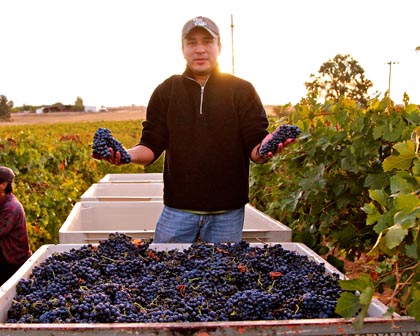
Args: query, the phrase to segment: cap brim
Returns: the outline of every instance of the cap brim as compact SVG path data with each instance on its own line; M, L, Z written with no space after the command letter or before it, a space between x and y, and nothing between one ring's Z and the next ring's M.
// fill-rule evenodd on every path
M187 32L183 35L183 39L185 39L189 33L190 34L193 30L200 29L205 30L207 32L214 38L216 38L219 36L216 33L209 29L205 27L201 26L194 26Z

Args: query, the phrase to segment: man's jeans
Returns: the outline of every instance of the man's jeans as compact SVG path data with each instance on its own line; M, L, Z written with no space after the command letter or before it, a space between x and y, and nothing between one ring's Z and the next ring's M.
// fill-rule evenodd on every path
M242 240L242 234L244 219L245 207L219 214L202 215L196 214L164 206L163 210L157 224L153 242L156 243L192 243L198 241L211 243L226 242L238 242Z

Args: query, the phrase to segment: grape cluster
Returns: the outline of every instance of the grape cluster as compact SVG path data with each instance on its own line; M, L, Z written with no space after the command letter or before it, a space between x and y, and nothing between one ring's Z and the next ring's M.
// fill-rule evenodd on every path
M184 250L175 249L160 251L150 246L151 240L145 241L133 240L124 234L114 233L97 245L83 245L65 252L53 254L33 268L29 280L21 279L16 286L16 295L8 311L7 323L52 323L195 322L224 321L313 319L339 317L335 313L335 306L341 291L338 281L339 275L327 273L323 264L295 252L283 249L280 244L251 246L248 242L216 244L194 243Z
M113 137L110 130L106 128L98 128L95 133L93 139L92 149L93 151L92 156L97 159L108 158L112 155L109 148L112 148L114 152L121 152L121 163L128 163L132 160L130 156L123 146L117 139Z
M288 139L296 139L300 135L301 131L298 126L294 125L288 125L284 124L279 127L273 134L272 138L267 142L261 146L259 150L259 155L264 158L269 152L276 153L279 143L284 143Z

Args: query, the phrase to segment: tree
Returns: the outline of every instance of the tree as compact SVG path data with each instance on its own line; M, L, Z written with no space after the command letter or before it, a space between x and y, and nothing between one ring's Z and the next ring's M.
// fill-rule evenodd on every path
M75 102L74 106L74 110L77 111L83 111L84 109L84 105L83 100L82 98L78 96Z
M364 73L364 69L360 66L358 62L349 55L343 55L339 54L335 56L333 60L329 60L322 65L319 70L319 75L310 74L312 81L306 82L305 85L308 91L308 95L317 98L323 97L327 100L331 100L338 102L340 98L345 98L354 100L358 102L363 106L366 106L370 98L367 92L373 85L371 81L365 78Z
M0 119L7 120L9 120L11 116L11 110L13 107L13 101L8 101L7 97L4 95L0 95Z

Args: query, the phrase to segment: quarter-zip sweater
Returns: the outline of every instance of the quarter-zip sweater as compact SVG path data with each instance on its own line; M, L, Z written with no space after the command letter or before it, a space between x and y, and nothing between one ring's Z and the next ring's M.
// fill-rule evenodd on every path
M245 205L249 200L249 168L251 151L267 134L268 120L262 103L255 89L251 83L232 75L220 72L217 68L212 72L204 86L194 79L188 67L183 74L171 76L157 87L150 98L139 144L146 146L152 150L156 160L165 150L164 173L164 204L170 207L187 210L209 212L236 209Z

